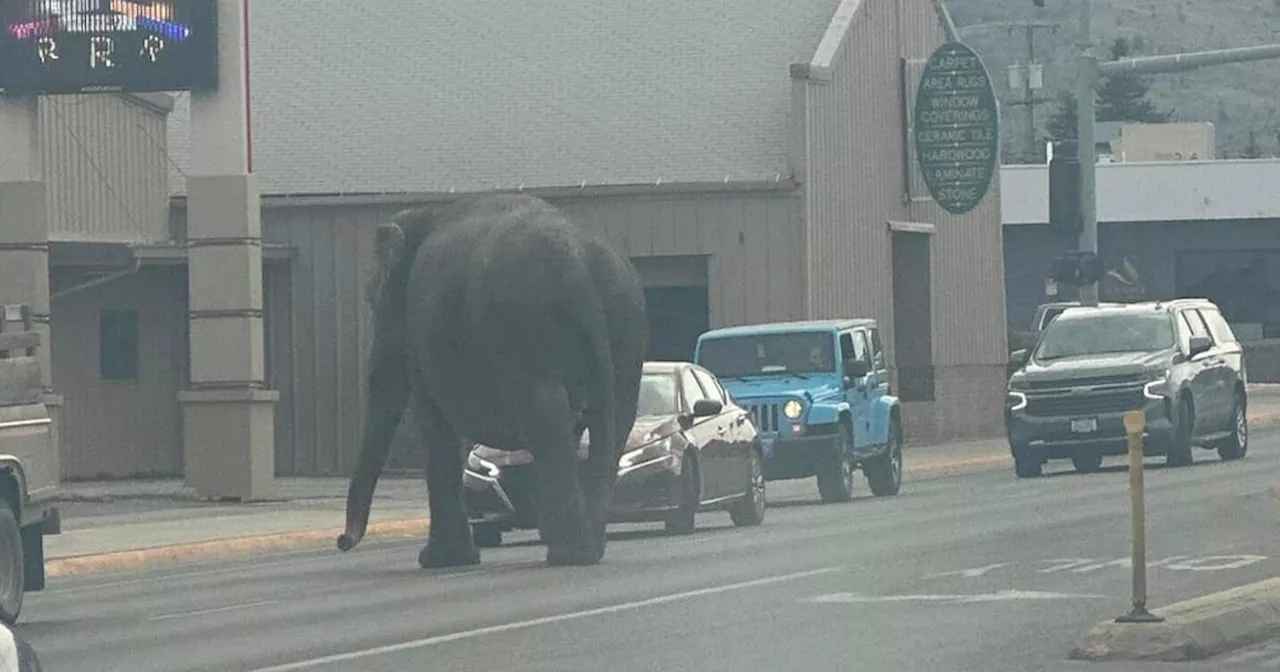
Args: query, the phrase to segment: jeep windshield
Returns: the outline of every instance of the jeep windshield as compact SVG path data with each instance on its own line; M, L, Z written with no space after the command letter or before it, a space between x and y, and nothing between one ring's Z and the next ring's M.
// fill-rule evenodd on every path
M1162 312L1139 313L1124 311L1062 316L1049 323L1034 353L1034 359L1043 361L1073 357L1114 353L1155 351L1174 347L1175 335L1169 316Z
M698 363L722 378L738 378L784 374L800 376L815 373L831 373L835 371L834 340L830 332L796 332L792 333L768 333L703 340L699 348Z

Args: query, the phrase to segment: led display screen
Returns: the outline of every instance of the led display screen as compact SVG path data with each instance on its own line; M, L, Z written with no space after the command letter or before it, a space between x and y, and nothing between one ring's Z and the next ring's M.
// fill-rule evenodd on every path
M106 91L137 92L211 90L217 86L217 47L216 0L0 0L0 88L6 95L65 94Z

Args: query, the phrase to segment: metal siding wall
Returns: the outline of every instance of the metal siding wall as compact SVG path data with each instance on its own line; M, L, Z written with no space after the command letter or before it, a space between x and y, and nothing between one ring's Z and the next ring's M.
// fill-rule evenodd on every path
M887 221L905 218L902 196L902 138L891 129L901 128L899 59L896 43L896 0L866 0L856 13L846 39L832 62L832 79L824 85L809 84L806 101L809 117L808 152L810 168L807 197L810 201L809 244L810 318L866 316L879 320L887 348L893 343L891 252Z
M139 273L58 299L53 303L52 332L54 355L54 386L66 399L61 465L63 478L98 478L105 474L118 477L139 475L180 476L182 472L181 410L176 393L186 385L186 273L181 267L144 267ZM108 381L99 378L99 314L102 309L137 309L140 313L139 377L137 381Z
M292 337L290 395L282 395L283 413L292 418L289 430L277 429L277 471L282 475L348 474L358 453L363 410L366 353L371 344L371 317L363 292L374 266L374 228L404 206L265 208L263 215L265 239L298 248L292 265L289 315ZM712 326L800 318L801 270L795 266L802 242L800 202L795 193L573 198L554 200L576 223L612 242L627 256L707 255ZM394 442L389 468L418 468L416 431L408 414Z
M108 242L162 242L168 240L168 160L166 154L166 115L117 95L43 96L38 105L43 141L44 174L47 181L51 239Z

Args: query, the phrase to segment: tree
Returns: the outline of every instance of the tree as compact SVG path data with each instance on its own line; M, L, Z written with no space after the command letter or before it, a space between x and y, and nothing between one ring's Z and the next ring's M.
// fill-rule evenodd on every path
M1148 86L1143 77L1137 74L1127 72L1100 79L1096 88L1095 117L1096 121L1125 121L1141 123L1163 123L1169 121L1170 115L1157 109L1148 99ZM1047 123L1047 130L1055 139L1072 139L1076 137L1078 110L1078 104L1073 92L1064 91L1059 94L1057 110ZM1132 52L1130 43L1123 38L1116 38L1110 49L1111 60L1117 60L1129 56Z

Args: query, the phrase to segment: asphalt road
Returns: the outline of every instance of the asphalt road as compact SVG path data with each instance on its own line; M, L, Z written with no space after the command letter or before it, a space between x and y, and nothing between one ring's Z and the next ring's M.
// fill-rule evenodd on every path
M948 670L982 672L1073 669L1158 670L1164 665L1068 663L1065 654L1088 626L1127 611L1130 584L1127 474L1117 459L1102 474L1074 475L1068 462L1043 479L1019 480L1006 471L908 481L898 497L819 506L812 483L770 484L773 503L761 528L734 529L725 514L702 514L696 535L669 539L650 526L617 527L603 564L589 568L546 568L530 535L509 535L510 545L484 551L482 566L430 573L416 568L417 542L367 543L351 553L303 552L125 576L60 580L29 599L21 629L51 672L150 670L500 670L733 671ZM1280 505L1272 491L1280 477L1280 432L1256 432L1248 458L1228 465L1204 450L1193 468L1147 470L1148 550L1152 607L1276 575L1280 567L1280 537L1274 531ZM1177 666L1179 670L1265 669L1269 655L1245 660Z

